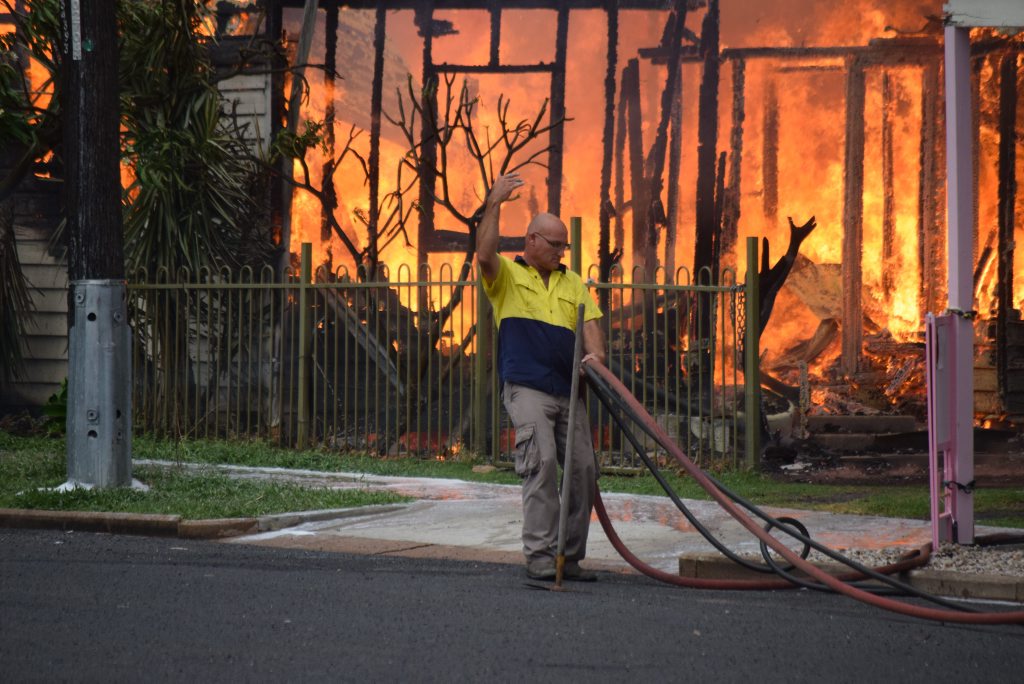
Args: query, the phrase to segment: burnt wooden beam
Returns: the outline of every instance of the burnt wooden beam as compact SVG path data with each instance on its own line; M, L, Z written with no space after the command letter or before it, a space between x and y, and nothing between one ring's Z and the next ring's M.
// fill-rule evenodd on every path
M283 127L285 110L284 79L287 63L283 48L277 40L283 33L283 19L281 6L272 3L268 9L266 23L266 36L273 37L276 46L271 57L271 77L270 97L271 121L270 140L276 139ZM270 220L274 233L283 236L286 205L284 199L287 188L275 188L270 194L269 204L270 208ZM287 254L278 254L276 260L279 264L288 259ZM284 252L286 245L279 241L278 249Z
M849 376L860 371L862 359L863 313L861 295L862 283L863 213L865 121L865 75L864 66L858 59L851 59L848 68L845 118L846 140L844 160L844 194L842 260L842 339L841 370Z
M337 197L333 175L333 160L335 152L335 124L336 118L335 101L337 65L338 0L324 0L323 5L326 13L325 24L325 55L324 74L325 82L324 143L328 151L326 160L322 166L321 171L323 198L321 206L321 225L320 238L321 242L328 242L332 235L332 226L327 214L333 214L337 206Z
M719 42L720 16L718 0L709 0L707 11L703 19L700 38L700 50L703 61L703 70L698 99L698 130L695 240L692 279L695 284L712 284L717 278L716 248L720 227L716 195L717 187L716 161L718 133L718 94L720 78L720 46ZM690 347L697 349L695 376L689 381L702 390L699 400L704 409L710 404L714 370L711 351L715 338L713 321L714 307L708 297L690 316Z
M461 9L490 10L493 0L388 0L387 5L389 10L423 10L428 3L435 11ZM570 10L585 9L605 9L605 0L501 0L501 6L506 10L542 9L555 10L563 6ZM619 0L620 9L651 10L670 10L674 4L674 0ZM342 6L352 9L372 10L376 8L376 0L342 0ZM302 7L302 0L278 0L277 4L282 7ZM690 8L694 9L703 6L703 0L690 0Z
M500 63L501 20L501 16L502 8L499 0L492 0L489 2L490 22L490 44L489 65L496 68Z
M610 244L611 214L616 213L610 198L610 191L612 168L614 154L615 116L618 28L618 4L616 0L609 0L606 7L607 29L607 57L606 61L604 123L602 135L603 150L600 188L598 265L599 281L608 283L614 255ZM609 310L609 291L603 288L599 293L599 306L604 312Z
M693 267L694 282L699 282L701 270L707 267L714 274L713 253L714 235L716 231L715 220L715 200L718 106L718 97L720 66L719 51L719 3L715 0L709 0L708 10L704 18L701 34L701 47L704 69L699 95L696 201L696 234Z
M646 265L643 259L643 223L646 212L645 185L643 178L642 116L639 71L639 62L636 58L629 60L623 77L622 96L626 101L626 121L630 170L631 214L633 261L634 271L639 265L646 270Z
M978 205L979 199L981 135L982 108L980 103L984 102L981 73L990 57L986 55L979 59L971 59L971 87L972 95L971 99L972 119L975 123L972 127L971 161L972 165L972 234L974 238L974 245L975 255L977 255L978 245L978 238L981 234L979 227L980 214Z
M660 97L660 115L654 139L642 171L643 190L641 195L634 199L634 215L641 218L640 228L637 232L642 241L641 246L643 262L648 278L653 279L658 265L658 248L659 228L667 224L664 207L660 199L664 185L664 173L672 112L678 98L681 64L678 58L685 29L686 5L685 0L679 0L666 23L663 41L669 43L672 57L669 61L665 84Z
M417 237L418 265L427 263L428 246L433 229L435 216L434 189L436 181L437 155L437 142L436 137L438 110L437 97L438 74L433 61L432 45L433 37L431 32L425 31L423 37L422 65L423 73L422 79L423 95L422 107L421 158L419 173L419 215ZM433 2L417 6L416 23L420 26L430 26L433 20ZM418 311L428 311L425 292L421 292Z
M894 146L895 108L897 104L896 86L893 82L893 76L885 70L882 74L882 109L881 136L883 204L882 227L882 291L885 303L891 305L895 287L893 269L898 267L899 253L896 247L895 202L894 187L895 175Z
M999 133L998 156L998 237L997 322L996 363L1000 398L1005 405L1008 393L1008 384L1010 367L1007 328L1010 321L1019 318L1019 314L1011 316L1014 305L1013 289L1015 208L1017 195L1016 166L1018 90L1017 85L1017 55L1011 52L1004 55L1000 66L999 107L998 129Z
M541 62L535 64L513 65L475 65L442 63L433 65L434 71L439 74L448 73L485 73L490 74L545 73L555 73L558 69L557 63L549 63Z
M565 120L565 101L566 69L569 13L568 4L564 1L559 4L556 29L555 54L555 66L552 72L550 87L550 120L553 124ZM556 215L560 214L563 169L564 125L552 126L549 135L551 147L548 160L548 211Z
M908 64L918 63L942 54L942 41L927 40L910 44L896 44L880 42L865 46L833 47L809 47L805 48L783 47L727 48L720 52L721 61L726 62L736 59L753 60L759 59L782 60L814 60L837 59L841 60L860 59L865 65ZM662 63L668 59L668 50L662 46L652 48L642 48L638 51L640 56L651 60L655 63ZM687 50L681 57L687 61L700 61L701 57L695 50Z
M369 204L367 258L371 273L376 274L378 270L379 252L378 254L379 226L380 145L381 131L383 79L384 73L386 28L386 10L384 0L378 0L375 16L374 37L374 65L371 98L371 116L370 147L368 163Z
M712 271L712 282L717 283L719 279L722 244L722 224L725 196L725 182L727 153L723 150L719 155L716 174L714 210L714 229L712 235L712 253L711 257Z
M627 208L625 197L625 162L627 138L628 104L627 87L631 69L627 61L627 66L622 70L621 83L621 94L619 100L617 119L615 143L615 203L614 244L616 250L624 250L624 215Z
M682 51L681 41L685 30L686 4L685 0L679 0L665 28L665 40L669 45L670 56L665 86L661 93L660 106L660 115L654 142L652 143L645 169L646 176L659 186L652 191L652 195L660 196L661 184L667 150L668 130L671 117L673 101L677 96L680 82L680 62L679 57Z
M790 64L781 64L774 71L779 74L800 73L833 73L845 71L845 65L839 62L830 64L812 63Z
M470 247L469 234L463 231L443 229L437 229L431 232L429 250L433 252L464 252ZM525 236L516 237L500 236L497 251L508 253L521 252L525 247Z
M733 255L738 235L738 228L741 212L741 177L745 112L745 60L737 60L732 63L733 77L732 121L730 135L729 182L723 198L722 221L722 240L720 255Z
M675 254L677 240L682 150L683 113L681 92L682 78L680 70L672 85L673 96L671 106L671 127L669 139L670 143L668 166L668 179L665 236L665 267L667 279L674 280L674 273L676 269Z
M767 81L765 87L763 115L762 156L762 198L763 214L768 224L772 226L776 226L778 219L778 163L779 141L779 119L777 85L776 79L772 75Z
M945 291L942 287L945 281L945 232L941 224L940 207L945 205L944 192L945 184L939 180L945 176L941 170L945 168L944 147L945 136L942 116L941 81L939 77L939 64L936 60L924 66L921 76L921 136L919 170L918 224L918 243L920 298L924 311L935 313L941 311Z

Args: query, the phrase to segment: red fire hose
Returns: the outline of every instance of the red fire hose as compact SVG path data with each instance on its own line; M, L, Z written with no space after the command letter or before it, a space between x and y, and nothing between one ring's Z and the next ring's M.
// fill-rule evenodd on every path
M738 522L765 545L771 548L795 568L836 592L878 607L910 616L940 621L970 624L1001 624L1024 623L1024 611L988 612L964 612L913 605L878 595L851 585L846 582L857 577L831 575L806 560L762 528L733 501L699 468L685 454L671 439L615 375L602 365L592 360L585 365L586 372L595 374L602 384L615 394L615 400L624 406L633 419L664 448L695 481L724 509ZM655 569L643 563L627 549L613 529L599 494L595 499L595 510L611 543L628 563L649 577L681 586L712 589L773 589L791 585L783 580L715 580L681 577ZM927 562L926 546L907 557L899 563L877 570L882 573L899 571Z

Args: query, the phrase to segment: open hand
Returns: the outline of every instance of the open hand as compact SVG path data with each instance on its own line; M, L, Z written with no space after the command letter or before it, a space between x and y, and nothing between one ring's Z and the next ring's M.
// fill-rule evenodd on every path
M488 204L499 204L507 201L516 190L524 184L518 172L514 171L496 178L487 198Z

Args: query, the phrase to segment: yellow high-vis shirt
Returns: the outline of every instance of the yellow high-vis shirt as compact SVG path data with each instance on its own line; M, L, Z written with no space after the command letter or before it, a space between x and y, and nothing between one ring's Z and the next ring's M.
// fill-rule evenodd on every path
M581 302L585 305L584 320L599 319L603 315L579 275L563 266L550 274L546 288L539 273L519 256L514 261L499 255L499 271L492 284L482 277L484 291L492 305L498 330L498 368L501 381L527 386L556 396L570 396L577 308Z

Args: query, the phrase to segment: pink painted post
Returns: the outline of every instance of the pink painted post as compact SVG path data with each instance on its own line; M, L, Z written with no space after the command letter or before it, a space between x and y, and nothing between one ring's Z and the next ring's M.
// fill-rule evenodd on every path
M973 434L973 352L974 348L973 263L973 203L972 124L969 29L946 25L945 30L945 64L947 152L948 280L949 301L947 313L951 314L953 356L949 360L950 389L949 398L952 420L950 454L955 473L950 491L957 516L955 533L956 541L962 544L974 543L974 523L972 486L974 475Z
M938 548L940 542L955 542L959 539L958 502L949 483L957 481L957 466L954 449L957 438L957 424L954 413L956 409L953 365L956 356L954 330L955 317L951 315L935 316L929 313L926 317L926 365L928 422L930 509L933 548Z

